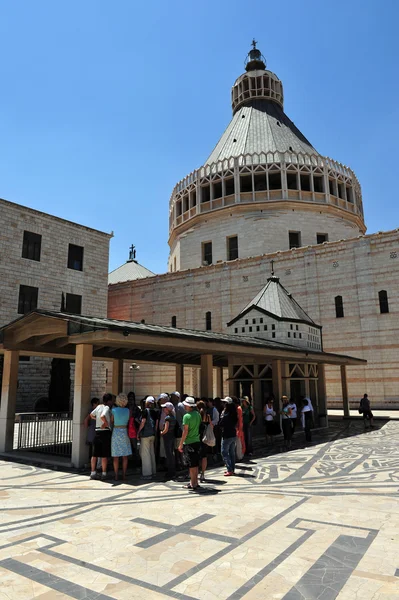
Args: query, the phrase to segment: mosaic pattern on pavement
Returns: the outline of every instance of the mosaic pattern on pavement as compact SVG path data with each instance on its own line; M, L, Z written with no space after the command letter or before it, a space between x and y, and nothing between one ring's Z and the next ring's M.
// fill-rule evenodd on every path
M361 423L343 422L332 427L325 441L284 453L266 452L264 456L238 465L236 477L225 479L221 467L209 471L209 480L203 493L190 493L182 489L182 483L155 481L140 485L135 479L121 484L89 480L86 476L0 461L0 600L55 599L119 600L141 598L178 598L185 600L279 599L284 600L399 600L399 422L391 422L364 434Z

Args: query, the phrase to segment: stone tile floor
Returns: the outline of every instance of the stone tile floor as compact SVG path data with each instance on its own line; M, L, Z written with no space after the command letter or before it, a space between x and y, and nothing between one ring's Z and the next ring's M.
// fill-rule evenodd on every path
M361 421L334 422L326 436L315 435L316 442L306 448L297 435L296 449L286 453L278 453L279 446L258 453L251 461L238 465L236 477L225 479L220 467L209 472L209 480L201 494L182 490L181 483L154 481L143 485L133 478L126 483L91 481L84 475L0 461L0 600L55 599L119 600L141 598L213 599L352 600L399 600L399 422L379 423L376 429L364 433Z

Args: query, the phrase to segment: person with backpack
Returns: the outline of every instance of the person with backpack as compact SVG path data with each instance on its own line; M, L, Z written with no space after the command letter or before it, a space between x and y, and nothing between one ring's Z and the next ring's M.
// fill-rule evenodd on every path
M145 407L142 414L142 417L139 429L137 433L138 440L140 441L140 455L142 463L142 479L149 480L155 476L156 472L155 447L155 437L158 426L158 415L154 408L155 406L155 400L153 396L148 396L145 401Z
M370 428L374 426L373 421L373 414L371 410L370 401L367 394L364 394L363 398L360 401L359 409L359 413L363 415L364 425L365 429L367 426L367 422L368 420L370 424Z

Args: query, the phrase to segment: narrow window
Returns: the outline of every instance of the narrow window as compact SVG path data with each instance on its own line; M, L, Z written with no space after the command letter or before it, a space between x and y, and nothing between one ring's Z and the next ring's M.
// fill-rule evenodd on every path
M238 238L237 236L227 237L227 260L229 261L234 260L238 258Z
M260 325L256 326L256 331L259 332L260 330L260 326L258 326Z
M389 308L387 292L386 290L380 290L378 294L379 298L380 310L380 314L389 313Z
M20 285L19 289L18 310L18 314L25 314L37 308L38 298L38 288L24 285Z
M176 216L178 217L182 215L182 202L180 201L179 200L176 204Z
M252 332L252 326L249 326L249 332Z
M240 191L244 193L247 192L252 192L252 175L241 175L240 178Z
M212 254L212 242L204 242L202 245L202 260L203 264L208 265L212 264L212 259L213 261Z
M66 293L66 299L65 308L66 312L76 314L81 314L82 304L82 296L80 295Z
M275 330L275 326L273 323L271 327L272 327L272 330Z
M213 186L213 199L217 199L222 197L222 183L221 181L217 181L212 184Z
M210 186L208 185L201 187L201 201L202 203L210 201Z
M321 244L325 242L328 242L328 234L324 233L318 233L316 234L317 244Z
M346 189L346 197L348 202L353 203L353 191L351 187L347 186Z
M301 190L304 191L309 191L311 190L310 185L310 176L307 174L301 174L300 176L300 180Z
M329 179L329 189L330 195L337 196L336 183L336 181L332 179Z
M237 335L238 332L238 328L235 328L234 331Z
M225 180L225 196L232 195L235 193L234 182L234 178L232 177Z
M248 319L245 319L245 325L248 325L249 322Z
M287 173L287 188L293 190L298 190L298 183L297 174L295 173Z
M75 245L73 244L69 244L68 257L68 268L71 269L81 271L83 270L83 252L84 250L82 246Z
M242 327L242 333L246 332L245 331L245 327Z
M323 193L324 191L324 186L323 177L321 176L314 175L313 181L314 183L314 191L318 193Z
M274 332L272 332L272 338L275 338L276 337L276 333Z
M264 325L264 331L267 331L267 325Z
M344 199L344 184L342 182L338 182L338 196L342 199Z
M335 298L335 302L336 318L342 318L344 317L344 313L343 300L342 296L336 296Z
M289 247L290 249L295 248L297 248L301 246L301 236L300 232L289 232Z
M34 233L28 231L24 231L23 242L22 257L31 260L40 261L41 249L41 245L42 235Z
M289 330L287 333L287 337L291 337L291 333Z
M262 325L263 323L263 318L260 318L259 321Z
M269 173L269 190L280 190L282 189L281 178L281 174L282 173L279 172L275 173Z
M212 316L210 311L209 311L205 313L206 330L208 331L212 330Z
M254 187L255 191L264 191L267 189L266 182L266 173L258 173L254 175Z
M252 319L252 323L255 324L256 324L256 319L254 319L256 318Z
M172 316L171 321L171 326L174 328L176 328L177 324L177 321L176 316Z

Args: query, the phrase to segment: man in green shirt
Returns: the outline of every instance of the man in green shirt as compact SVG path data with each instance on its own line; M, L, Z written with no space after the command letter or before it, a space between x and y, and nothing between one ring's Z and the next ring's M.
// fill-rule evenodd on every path
M183 431L181 440L178 450L184 454L184 462L189 467L190 483L186 487L190 490L194 491L199 489L198 480L199 455L200 447L200 431L201 417L198 411L194 398L188 396L183 402L186 412L183 418Z

